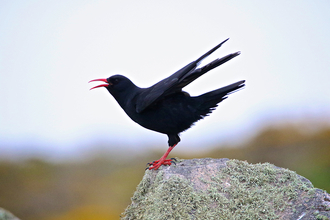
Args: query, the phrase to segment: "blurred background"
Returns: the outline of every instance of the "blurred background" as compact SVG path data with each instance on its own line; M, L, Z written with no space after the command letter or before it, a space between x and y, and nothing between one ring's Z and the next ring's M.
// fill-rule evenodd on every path
M164 2L147 0L136 1L68 0L64 1L46 0L14 1L2 0L0 6L0 206L11 211L19 218L29 220L117 219L130 202L130 198L142 177L147 163L160 157L167 150L167 136L143 128L131 121L111 96L105 89L89 90L94 84L87 81L98 78L106 78L115 74L124 74L140 87L148 87L173 73L227 38L231 38L203 64L236 51L241 51L241 55L205 75L184 89L192 95L198 95L243 79L247 80L246 88L230 96L209 116L181 135L182 141L169 156L182 158L223 157L245 160L251 163L268 162L293 170L311 180L315 187L330 191L330 64L330 26L329 1L235 1L168 1Z

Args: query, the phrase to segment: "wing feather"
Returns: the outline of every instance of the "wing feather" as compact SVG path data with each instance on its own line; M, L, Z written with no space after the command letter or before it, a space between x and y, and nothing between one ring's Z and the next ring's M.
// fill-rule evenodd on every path
M196 79L200 76L212 69L228 61L236 56L240 54L239 52L228 55L220 59L217 59L210 63L198 69L196 69L202 60L209 56L212 53L220 47L226 42L229 38L216 46L196 60L188 64L170 76L164 79L152 86L143 90L139 95L137 102L136 111L138 114L144 110L153 103L161 98L166 96L177 92L181 92L183 87L187 85Z

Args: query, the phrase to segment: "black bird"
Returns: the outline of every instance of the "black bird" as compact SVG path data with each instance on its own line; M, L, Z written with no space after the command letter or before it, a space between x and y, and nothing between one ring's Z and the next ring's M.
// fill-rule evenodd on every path
M245 80L240 81L210 92L192 98L188 93L182 91L182 88L207 72L232 59L240 54L240 52L236 52L228 55L222 58L219 58L200 68L197 68L201 61L212 53L228 40L227 39L196 60L190 63L167 78L148 88L142 88L138 87L127 78L121 75L115 75L105 79L97 79L89 81L102 81L106 83L91 88L105 87L116 100L121 107L132 120L146 128L160 133L167 134L169 147L165 154L159 159L149 164L149 170L153 169L157 170L161 165L171 165L172 160L166 158L172 149L180 142L179 133L188 129L197 121L203 118L212 112L217 106L217 104L226 99L229 94L245 86L244 84Z

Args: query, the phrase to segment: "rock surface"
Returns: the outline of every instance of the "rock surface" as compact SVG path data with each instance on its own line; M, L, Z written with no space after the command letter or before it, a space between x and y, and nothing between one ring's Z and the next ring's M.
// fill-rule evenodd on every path
M297 220L314 219L330 219L330 195L319 189L315 189L310 181L292 171L266 163L262 164L250 164L246 162L237 160L204 158L204 159L181 160L170 166L163 166L157 171L147 170L144 176L132 198L132 202L125 210L122 219L221 219L293 219Z
M0 208L0 220L19 220L18 218L13 215L13 214L6 210L2 208Z

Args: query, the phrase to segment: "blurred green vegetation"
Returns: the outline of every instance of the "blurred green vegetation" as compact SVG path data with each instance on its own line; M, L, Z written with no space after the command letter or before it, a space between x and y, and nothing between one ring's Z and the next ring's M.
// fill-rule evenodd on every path
M31 159L18 162L0 160L0 206L10 211L18 217L25 220L104 220L119 219L120 214L130 203L130 198L143 176L146 163L161 156L163 152L152 153L132 159L126 159L117 155L110 155L102 154L93 157L88 160L57 163L52 163L39 159ZM293 170L312 181L315 187L330 191L330 127L323 127L313 131L308 130L304 125L269 126L263 129L256 135L245 143L238 146L217 146L207 153L195 155L180 155L176 153L172 155L184 158L200 158L204 157L223 158L231 158L246 160L250 163L267 162Z

